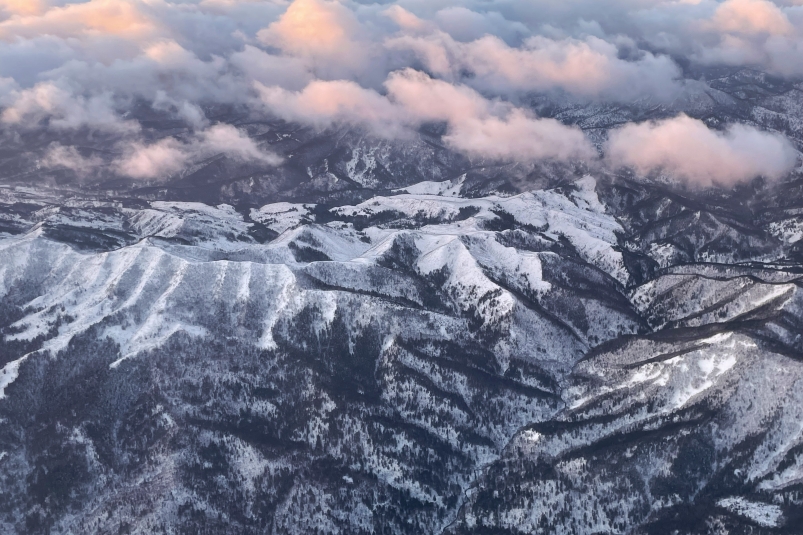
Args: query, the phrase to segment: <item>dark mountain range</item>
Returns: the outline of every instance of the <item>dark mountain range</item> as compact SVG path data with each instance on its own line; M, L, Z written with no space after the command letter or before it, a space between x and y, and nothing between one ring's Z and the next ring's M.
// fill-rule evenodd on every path
M380 140L351 127L320 131L280 121L258 120L236 108L207 109L209 119L236 126L285 159L277 168L215 155L168 179L148 182L118 177L110 166L80 177L68 169L45 169L37 164L57 137L35 131L7 140L0 159L0 533L572 534L797 534L803 523L803 174L799 168L777 182L760 178L734 187L693 188L666 176L643 176L591 163L503 163L472 158L448 149L441 124L426 125L412 140ZM803 87L746 69L698 75L672 105L642 101L625 106L533 97L533 111L581 127L600 148L611 129L623 123L688 114L717 129L737 121L780 133L803 149ZM69 141L85 156L109 163L114 155L114 138L85 131ZM135 112L150 139L191 134L145 106Z

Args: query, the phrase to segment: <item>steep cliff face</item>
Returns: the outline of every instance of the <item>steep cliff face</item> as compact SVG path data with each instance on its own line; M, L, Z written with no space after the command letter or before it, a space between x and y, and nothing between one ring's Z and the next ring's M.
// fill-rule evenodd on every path
M527 167L470 161L439 146L437 132L403 143L376 141L352 132L324 135L276 124L258 126L291 161L270 177L219 159L173 182L145 188L135 184L44 184L30 169L5 177L0 196L0 531L23 533L795 533L803 519L803 240L803 180L798 171L780 182L694 192L660 177L613 176L601 170L545 164ZM622 114L638 120L681 111L726 122L734 118L776 128L800 144L801 121L791 110L801 90L737 73L710 83L669 108L532 105L603 136Z

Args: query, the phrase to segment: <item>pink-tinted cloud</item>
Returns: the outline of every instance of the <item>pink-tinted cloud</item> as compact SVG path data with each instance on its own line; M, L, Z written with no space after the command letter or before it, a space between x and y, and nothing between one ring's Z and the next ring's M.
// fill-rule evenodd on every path
M137 179L163 179L180 172L193 162L221 154L238 161L272 166L281 163L282 159L276 155L259 147L255 141L231 125L220 124L200 132L186 142L170 137L149 144L137 141L123 144L123 155L114 162L112 166L119 174Z
M713 64L748 65L766 69L771 72L787 76L798 76L803 74L803 61L799 61L799 52L803 47L803 17L799 17L797 27L792 23L787 15L793 11L783 9L769 0L725 0L716 10L714 16L698 25L704 37L713 38L712 42L699 46L693 57L702 63Z
M53 7L47 9L40 3L34 3L29 10L16 9L17 16L0 23L0 39L11 39L15 37L34 37L45 34L63 37L77 37L97 35L112 35L139 38L155 32L158 23L150 18L138 8L139 2L123 0L92 0L84 3L76 3ZM20 4L12 0L10 6Z
M252 162L270 165L277 165L283 161L280 157L259 147L255 141L233 126L224 124L212 126L212 127L200 133L198 139L192 148L192 152L203 154L223 154L230 158L243 162Z
M6 130L47 128L60 134L71 129L97 130L138 151L126 150L126 169L139 176L159 176L161 156L180 153L175 162L188 164L219 142L230 156L268 163L257 147L213 129L204 111L211 105L223 104L324 128L345 124L359 127L385 138L411 136L426 121L444 122L447 144L466 153L494 159L595 158L594 151L579 130L534 116L524 105L536 93L589 102L627 102L644 99L667 104L687 88L673 56L692 64L749 66L792 78L803 75L803 5L797 0L578 0L570 2L523 0L428 2L420 0L372 4L355 0L0 0L0 127ZM189 127L179 142L144 143L139 124L127 114L136 101L181 120ZM61 161L78 160L76 154L60 151Z
M290 55L311 57L321 60L336 60L340 63L350 63L359 61L364 55L364 50L359 47L358 42L362 40L363 34L360 24L353 12L337 0L294 0L280 19L258 33L257 37L263 44L275 47Z
M581 130L566 126L555 120L535 117L524 110L499 101L489 101L471 88L434 79L411 69L391 74L386 84L389 96L404 110L403 116L416 118L419 122L445 121L449 127L444 141L454 148L467 154L495 160L512 160L529 161L541 159L564 160L592 160L597 154Z
M182 170L188 163L190 156L179 141L173 138L168 138L152 144L132 143L127 149L125 155L116 162L115 166L118 173L122 175L137 179L156 179L165 178L175 174Z
M764 33L772 35L784 35L792 32L793 28L789 20L781 9L775 4L768 0L726 0L717 9L711 21L712 26L718 31L732 33L753 34Z
M404 129L404 116L401 110L376 91L364 88L353 82L344 80L332 81L315 80L300 91L288 91L280 87L267 87L258 83L256 87L263 103L271 113L290 121L297 121L323 128L327 128L337 123L366 126L379 136L392 137L400 135Z
M41 0L0 0L0 13L4 12L10 15L33 15L41 13L46 9L46 4Z
M44 156L39 162L40 166L47 169L66 169L71 171L81 177L85 177L92 174L104 164L100 157L94 155L86 157L81 154L75 147L68 146L64 146L59 143L52 143Z
M398 5L392 5L381 13L391 19L398 27L407 32L420 32L431 31L435 28L433 24L422 19L409 11Z
M390 97L404 110L404 114L413 118L417 122L447 121L453 124L470 117L484 117L490 115L493 104L487 100L474 90L466 86L452 84L442 80L434 79L423 73L412 69L406 69L391 73L385 84Z
M259 87L263 102L272 112L289 120L298 121L324 128L340 123L362 126L381 137L411 135L414 129L427 122L446 122L448 130L444 141L454 148L474 156L498 160L571 159L593 159L596 155L592 146L579 129L568 127L554 120L537 118L523 110L499 101L490 101L469 87L431 78L421 72L407 69L391 74L385 84L387 96L348 81L314 82L301 91L292 92L277 88Z
M617 46L597 37L552 39L544 36L535 36L528 39L519 47L510 46L498 37L490 35L465 43L457 41L444 32L434 31L424 35L403 35L390 38L385 43L390 49L411 51L424 63L430 72L449 79L458 79L465 73L470 73L470 83L480 88L500 93L559 90L586 97L602 97L624 100L650 95L665 100L675 95L678 89L677 80L680 76L680 70L670 58L645 52L639 60L626 61L619 58Z
M0 115L0 122L24 128L36 128L39 122L47 118L50 128L58 130L78 129L86 127L110 132L131 133L138 131L139 125L134 122L125 120L115 111L112 94L103 93L86 97L76 95L69 89L52 82L43 82L29 89L11 91L5 98L7 105Z
M659 170L699 186L730 185L762 176L775 180L790 171L797 161L797 152L783 136L758 130L744 125L732 125L722 132L710 129L701 121L682 115L675 118L662 121L627 125L611 133L606 148L606 156L611 165L630 167L643 174Z
M545 160L567 161L572 160L592 160L596 158L596 153L581 129L568 127L553 119L534 118L520 109L514 109L505 117L468 118L455 124L445 138L446 142L455 148L466 153L494 160L522 161Z

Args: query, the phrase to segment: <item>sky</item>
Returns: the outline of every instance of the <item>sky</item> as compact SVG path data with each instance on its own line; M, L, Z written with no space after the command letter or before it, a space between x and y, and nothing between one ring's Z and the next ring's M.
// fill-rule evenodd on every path
M790 142L779 134L736 124L714 131L700 121L681 115L658 122L623 125L611 133L600 152L580 129L538 116L524 104L533 93L601 104L647 100L657 104L670 102L684 91L683 65L748 67L791 80L803 79L803 0L410 0L378 2L333 0L0 0L0 127L5 137L38 128L58 134L90 130L115 137L114 173L137 179L161 179L202 157L222 153L236 159L278 165L282 161L237 128L212 122L203 111L216 104L239 106L257 117L280 118L323 130L344 125L360 128L380 139L405 139L426 123L446 124L445 144L469 156L502 161L595 161L612 168L629 167L642 174L660 169L697 185L730 185L759 175L778 179L794 167L798 156ZM182 138L144 139L141 126L128 112L142 102L185 123L191 134ZM78 174L89 173L101 163L65 143L54 142L40 163L44 166L67 168Z

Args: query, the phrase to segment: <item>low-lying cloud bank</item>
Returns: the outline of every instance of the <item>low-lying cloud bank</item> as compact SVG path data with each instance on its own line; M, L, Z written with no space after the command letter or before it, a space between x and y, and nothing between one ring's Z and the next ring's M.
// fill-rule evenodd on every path
M743 125L732 125L722 132L711 130L701 121L682 115L668 120L627 125L611 133L606 147L607 159L615 166L628 166L639 172L663 171L703 186L715 185L730 185L760 176L776 179L789 172L798 159L797 152L788 140L779 135L765 132Z
M385 95L346 81L314 81L300 91L289 91L275 87L257 86L266 108L287 120L327 127L341 122L367 128L380 137L408 136L424 123L439 122L446 123L448 129L444 139L454 149L478 156L495 159L594 159L595 151L580 129L566 126L555 120L535 117L527 111L504 102L488 100L471 88L435 79L411 68L391 73L384 85Z
M258 146L255 141L231 125L219 124L198 132L188 140L181 141L172 137L167 137L155 142L147 143L134 139L120 143L120 155L114 159L108 167L119 175L137 179L156 179L176 174L189 165L205 158L223 155L241 162L269 165L278 165L283 161L280 157ZM43 168L58 169L68 169L83 177L89 176L104 166L103 160L97 156L84 156L74 147L64 146L55 141L48 149L44 157L39 163Z
M0 0L0 128L7 134L38 129L63 132L87 129L113 136L120 155L106 169L131 178L156 179L176 173L196 161L217 154L270 166L281 160L234 127L212 124L203 111L210 104L236 105L256 115L279 117L320 128L351 124L388 139L409 137L424 123L446 124L445 142L454 149L479 158L520 161L548 159L596 161L600 153L579 129L534 115L526 104L533 93L583 103L671 102L685 91L681 65L750 67L788 79L803 78L803 4L797 0L583 0L568 3L539 0L459 0L447 3L406 0L380 4L350 0ZM798 153L780 136L736 124L719 133L685 115L657 123L629 124L611 133L601 161L608 166L628 166L642 173L660 170L699 184L731 184L760 175L776 179L794 167ZM140 124L126 112L141 101L174 116L190 129L188 137L146 141ZM82 156L75 147L53 144L40 164L88 175L100 166L98 158Z

